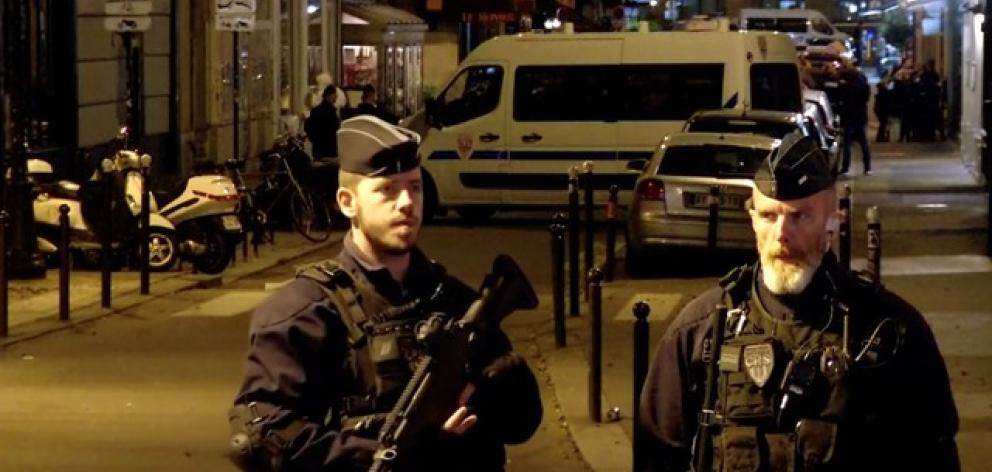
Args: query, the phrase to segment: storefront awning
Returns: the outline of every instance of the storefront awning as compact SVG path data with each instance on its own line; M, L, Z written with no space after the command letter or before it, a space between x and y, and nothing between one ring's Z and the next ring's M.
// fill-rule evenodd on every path
M428 26L421 18L409 12L386 5L363 3L342 3L343 22L342 38L343 44L422 43Z

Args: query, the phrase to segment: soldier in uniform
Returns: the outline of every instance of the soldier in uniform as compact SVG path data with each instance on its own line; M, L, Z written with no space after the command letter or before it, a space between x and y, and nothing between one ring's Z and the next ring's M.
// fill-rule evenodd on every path
M435 312L461 317L477 293L447 273L442 266L426 257L416 246L422 215L422 182L417 153L417 135L371 116L360 116L344 121L338 133L341 167L337 201L352 225L343 240L343 250L334 258L301 270L298 277L258 306L251 320L250 343L244 378L229 417L232 428L231 458L245 470L308 471L362 470L370 464L379 427L408 380L413 364L422 353L414 333L415 324ZM478 374L462 393L462 405L453 412L441 431L422 442L416 470L502 470L505 460L504 445L527 441L540 423L542 410L537 383L525 361L513 351L508 338L500 331L487 336L488 345Z
M643 451L650 470L686 471L702 454L716 471L959 471L955 435L959 424L946 368L928 324L914 307L890 291L841 268L829 247L837 225L834 183L826 158L812 140L789 134L757 171L749 209L758 249L759 261L736 269L684 307L662 337L640 396L641 425L652 446ZM702 411L709 361L717 360L714 409ZM728 307L722 344L712 345L716 305ZM707 450L695 450L695 444L712 444Z

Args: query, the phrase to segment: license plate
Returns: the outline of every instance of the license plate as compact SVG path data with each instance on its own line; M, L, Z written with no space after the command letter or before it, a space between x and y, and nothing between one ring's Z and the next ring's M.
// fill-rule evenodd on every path
M225 229L231 231L241 231L242 227L237 215L230 214L226 215L222 215L222 223Z
M745 200L743 196L734 194L723 194L719 196L719 204L720 208L729 209L743 209ZM710 194L693 193L689 194L691 201L691 206L699 208L708 208L710 201Z

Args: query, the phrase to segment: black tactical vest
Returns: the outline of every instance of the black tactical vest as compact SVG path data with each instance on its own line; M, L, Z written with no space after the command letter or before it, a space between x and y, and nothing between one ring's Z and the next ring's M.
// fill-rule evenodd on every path
M854 290L835 290L834 295L825 300L825 320L818 326L806 326L775 318L764 310L755 292L756 268L742 266L720 281L724 291L724 302L729 308L723 344L720 349L717 412L719 426L713 436L714 471L792 471L837 470L839 449L842 442L838 432L848 410L849 377L861 347L876 342L877 332L868 340L863 325L873 317L862 317L854 328L847 299L858 299L874 288L863 284ZM704 347L704 360L713 353L711 348ZM845 330L848 334L845 348Z
M393 305L378 293L373 285L361 274L348 272L339 262L332 259L300 268L297 272L297 277L307 277L317 282L336 309L347 331L347 340L352 353L349 360L354 382L353 391L343 397L339 405L333 406L326 423L334 422L345 428L360 428L388 413L408 380L417 361L424 353L423 347L417 340L415 331L418 323L424 318L424 307L430 300L417 299L399 306ZM439 295L442 289L440 284L434 294Z

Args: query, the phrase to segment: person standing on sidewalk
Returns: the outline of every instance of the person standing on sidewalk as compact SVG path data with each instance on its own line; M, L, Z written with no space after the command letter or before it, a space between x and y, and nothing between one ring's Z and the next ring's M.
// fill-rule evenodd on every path
M686 471L699 455L708 455L717 471L846 471L919 470L953 472L960 470L955 440L958 418L945 365L928 324L916 309L896 295L841 268L829 247L837 222L834 181L825 156L811 139L789 134L759 169L748 205L759 257L755 263L734 269L715 286L685 306L660 340L641 394L641 425L652 444L643 452L650 471ZM715 411L701 412L710 360L718 362ZM723 344L712 346L714 312L718 303L728 307ZM702 434L710 434L709 450L692 450ZM699 417L709 418L714 428L699 428Z
M338 90L335 85L327 85L322 93L322 100L318 105L311 109L310 113L304 124L305 133L312 144L313 159L333 158L337 156L337 132L340 126L340 121L335 103L336 103Z
M871 158L868 141L866 134L867 118L867 106L871 93L866 77L856 67L848 67L841 72L840 93L843 102L840 110L842 122L844 128L843 155L841 173L848 172L851 160L851 148L852 142L857 142L860 146L862 157L864 175L871 175Z
M422 216L422 176L416 151L419 139L413 133L368 115L345 119L338 134L341 160L340 187L335 196L343 214L351 220L351 228L343 240L343 250L335 257L300 271L298 277L262 303L252 315L249 349L244 377L229 417L232 430L231 458L245 471L327 471L368 469L376 450L379 429L412 374L412 366L426 354L413 332L418 323L435 312L461 317L478 295L416 247ZM422 439L411 470L452 471L470 470L501 471L505 462L504 445L525 442L541 423L542 409L537 382L523 358L514 352L509 340L501 330L489 333L477 376L462 394L462 406L453 411L442 429Z
M891 107L891 95L892 93L890 89L891 77L887 74L876 86L876 92L873 110L878 120L879 125L875 140L880 143L889 141L889 133L888 124Z

